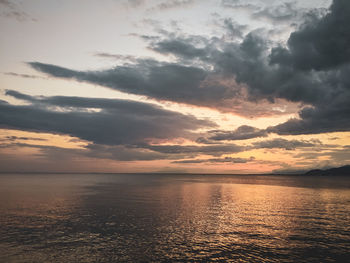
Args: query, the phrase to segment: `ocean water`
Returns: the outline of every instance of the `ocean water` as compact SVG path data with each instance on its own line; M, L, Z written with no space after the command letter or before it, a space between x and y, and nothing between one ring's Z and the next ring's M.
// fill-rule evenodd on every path
M0 262L350 262L350 177L257 176L190 175L142 174L1 174L0 179Z

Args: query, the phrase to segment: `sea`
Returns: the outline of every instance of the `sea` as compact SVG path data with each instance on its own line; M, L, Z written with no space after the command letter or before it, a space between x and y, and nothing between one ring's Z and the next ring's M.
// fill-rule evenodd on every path
M318 262L350 262L350 176L343 176L238 175L171 174L0 174L0 262Z

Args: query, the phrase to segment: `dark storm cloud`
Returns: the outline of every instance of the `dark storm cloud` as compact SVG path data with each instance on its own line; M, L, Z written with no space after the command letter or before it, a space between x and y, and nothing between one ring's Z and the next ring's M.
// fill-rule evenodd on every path
M4 127L10 127L23 130L29 130L67 134L73 136L99 144L113 145L133 143L139 143L154 139L168 139L191 136L193 131L198 128L211 126L214 124L207 121L199 120L192 116L166 110L150 104L133 101L113 99L96 99L76 97L34 97L26 95L13 91L7 91L7 95L11 95L24 100L31 102L31 105L12 105L5 102L0 103L0 125ZM95 108L100 111L89 111L90 108Z
M329 13L322 17L315 16L304 24L301 29L291 34L288 43L288 49L282 47L272 50L272 62L293 67L300 70L317 70L330 69L340 65L347 64L350 60L350 2L347 0L334 0L330 8Z
M300 114L301 119L291 119L286 122L273 127L269 127L266 131L276 133L280 135L285 135L292 134L296 135L301 134L305 134L322 133L338 131L338 132L350 130L349 118L350 114L350 97L347 93L343 98L338 98L334 101L330 101L328 105L326 103L324 106L321 104L315 108L306 108L301 111Z
M267 132L275 132L279 134L306 134L339 131L350 131L350 125L349 115L350 109L350 76L349 55L350 31L348 27L349 23L349 1L335 0L332 5L327 15L309 17L300 29L291 34L286 48L281 47L273 48L270 54L269 43L260 35L247 35L239 49L231 47L225 51L226 56L221 56L218 64L226 71L236 75L236 80L247 84L250 96L257 99L264 97L272 99L281 98L311 105L300 111L298 119L292 119L283 124L267 129Z
M201 37L191 37L187 38L182 38L175 41L174 39L166 41L161 40L157 43L152 43L151 47L157 48L158 52L171 53L184 59L190 60L194 58L203 61L202 66L194 65L184 65L180 63L172 63L158 62L154 60L143 60L139 59L137 64L126 64L109 70L84 72L71 70L53 65L34 62L30 63L31 67L55 77L73 79L97 84L128 93L143 95L160 100L168 100L170 101L214 108L226 112L235 112L240 115L252 117L279 114L286 114L280 111L273 110L274 105L257 104L256 102L246 102L246 96L242 92L242 87L235 82L232 73L227 72L218 66L214 71L208 69L208 63L218 65L223 63L220 67L233 63L227 60L234 55L227 52L221 52L214 48L216 39L211 42ZM252 37L248 35L248 40L244 42L244 52L256 52L252 46L248 43ZM241 46L233 43L231 45L233 51L240 50ZM209 45L204 48L199 48L195 46L195 43L202 45L206 43ZM185 43L187 48L180 46ZM252 61L254 54L251 54Z
M97 84L128 93L143 95L162 100L167 100L198 105L205 104L209 104L223 99L227 96L232 97L233 91L227 87L218 84L214 86L208 85L204 83L210 72L198 67L192 66L186 66L174 63L159 62L152 60L139 60L139 64L129 64L105 71L93 71L87 72L75 71L52 65L35 62L29 63L35 69L55 77L73 79Z
M295 102L308 102L313 101L315 97L322 88L322 76L313 76L316 74L311 74L304 72L297 72L292 69L283 67L269 65L269 53L271 43L264 37L264 32L258 31L254 31L246 35L243 41L239 44L230 43L223 46L222 51L214 53L212 57L215 67L215 71L227 76L235 76L236 81L240 84L246 85L248 93L248 99L255 100L268 99L273 102L276 98L280 98Z
M235 130L233 131L214 131L210 132L215 134L214 135L209 137L210 140L214 140L218 141L223 140L243 140L255 138L260 137L265 137L268 135L266 131L266 130L259 129L251 126L244 125L239 127Z
M175 63L158 62L154 60L139 60L132 64L127 64L103 71L76 71L52 65L35 62L29 63L33 68L52 76L89 82L116 89L123 92L142 95L157 99L210 107L225 111L231 106L233 112L248 116L247 100L252 104L267 100L273 103L280 99L305 106L299 113L299 117L274 127L270 127L265 131L280 134L306 134L350 130L350 15L350 2L346 0L334 0L329 12L324 15L314 15L315 12L308 14L302 26L290 35L286 46L278 46L270 41L263 30L256 30L245 35L240 43L217 38L186 37L168 34L164 37L149 38L150 48L163 54L170 54L180 59ZM240 1L223 1L224 4L238 5ZM255 111L256 117L261 112ZM242 105L241 109L236 105Z
M186 66L179 63L168 63L151 60L140 60L135 64L127 64L123 66L118 66L110 70L85 72L72 70L53 65L36 62L28 63L34 68L55 77L74 79L101 85L129 93L144 95L158 99L218 108L230 99L243 100L242 89L238 84L225 82L225 78L229 79L235 77L239 83L248 84L252 99L271 98L276 95L275 85L282 86L290 77L289 71L280 77L278 72L272 72L268 66L266 60L268 49L267 41L259 36L258 32L252 32L246 36L242 43L221 43L216 39L207 41L207 47L202 49L195 46L192 38L173 40L161 40L157 43L153 43L150 45L160 52L173 54L189 60L195 58L202 60L206 64L215 68L209 71L206 67L192 66ZM294 83L286 84L285 94L289 94L289 90ZM295 76L292 81L296 82L304 76ZM221 45L220 49L215 47Z

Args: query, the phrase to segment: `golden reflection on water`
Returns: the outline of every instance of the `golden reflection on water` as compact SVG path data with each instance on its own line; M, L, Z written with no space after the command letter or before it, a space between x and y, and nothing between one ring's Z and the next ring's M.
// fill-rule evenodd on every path
M182 232L191 232L190 239L190 243L206 244L208 254L203 250L199 252L205 257L211 256L216 253L215 247L219 250L233 243L267 246L273 241L279 242L297 227L295 218L291 217L291 210L298 209L301 204L294 194L295 189L286 187L262 185L232 184L200 184L194 184L182 185L180 190L181 194L181 203L180 208L181 214L177 219L176 225L180 226ZM298 195L302 189L298 189ZM204 246L200 245L198 250ZM246 234L242 238L242 233Z
M268 254L272 256L275 251L288 256L288 248L291 244L291 238L295 239L293 246L303 246L303 240L315 238L320 246L327 246L327 232L322 230L323 226L331 229L337 227L337 224L346 222L349 209L349 203L342 204L334 207L334 201L340 197L349 200L349 190L319 189L256 184L250 180L249 184L191 182L173 186L171 191L167 186L167 193L162 193L160 199L167 197L171 200L179 200L171 208L178 207L179 214L176 218L176 222L169 224L178 226L176 231L185 241L186 246L182 247L181 241L177 244L185 251L187 244L192 244L191 253L185 255L196 260L204 260L210 258L211 260L236 259L246 262L253 260L266 261L261 255ZM349 225L344 225L345 232L333 233L332 238L344 238L349 232ZM173 252L166 256L177 259L179 255ZM340 244L339 249L344 252L344 244ZM338 221L334 220L333 216L338 213ZM232 257L237 250L238 256ZM244 251L243 255L239 255L240 251ZM315 235L313 231L320 231Z
M304 178L234 177L202 176L118 175L10 175L1 177L0 194L1 201L0 208L1 215L0 234L0 261L27 262L60 262L133 261L182 261L269 262L312 262L340 260L350 251L350 228L349 224L350 198L350 187L340 187L326 188L330 183L326 180L321 187L299 187L308 183Z

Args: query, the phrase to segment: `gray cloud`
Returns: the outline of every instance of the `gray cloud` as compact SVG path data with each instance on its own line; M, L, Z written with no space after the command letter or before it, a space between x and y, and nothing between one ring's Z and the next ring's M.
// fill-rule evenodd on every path
M160 99L193 104L197 104L201 101L218 100L222 99L226 92L228 92L226 87L215 87L201 86L201 83L207 78L208 74L205 70L197 67L180 65L172 63L163 63L152 60L140 60L138 64L121 66L107 71L83 72L75 71L52 65L35 62L30 63L31 67L55 77L66 78L72 78L80 81L84 81L93 83L108 87L128 93L143 95Z
M21 9L20 5L18 5L15 1L7 0L0 0L0 8L1 6L0 16L9 18L13 18L19 21L37 21L36 19L32 17L27 13Z
M17 106L9 104L4 101L0 103L0 126L5 127L43 132L49 132L66 134L93 142L81 149L60 149L56 147L28 144L17 141L26 140L35 140L35 138L13 136L5 138L5 143L0 144L2 148L17 147L30 147L40 149L40 154L50 159L58 155L71 156L83 156L89 158L96 158L123 161L146 160L176 160L180 163L222 163L226 162L241 163L253 161L253 157L249 159L241 158L228 158L191 159L181 160L185 158L194 158L199 155L209 155L219 157L225 154L231 154L256 149L280 149L293 150L297 148L323 147L327 150L327 145L323 145L317 140L294 140L276 139L257 142L250 145L244 146L233 144L214 144L215 140L209 140L210 145L166 145L152 144L152 140L166 140L179 137L195 138L193 132L196 128L207 127L213 124L206 121L198 120L193 117L165 110L149 104L132 101L113 99L104 99L56 96L52 97L36 97L27 95L14 91L7 91L6 94L31 103L25 106ZM242 126L237 129L235 134L230 134L231 139L243 139L260 133L261 131L249 126ZM208 141L203 137L200 142L204 144ZM87 109L99 109L100 111L91 111Z
M243 38L244 32L248 27L249 26L239 24L230 18L226 18L223 22L224 24L224 28L226 31L226 35L227 33L228 37L233 39L238 38Z
M334 163L337 163L338 166L347 165L349 164L350 160L350 145L346 145L341 149L330 151L324 153L325 156L329 156L332 161L334 167Z
M20 140L25 140L25 141L29 140L34 141L46 141L46 139L42 138L31 137L15 136L7 136L5 137L0 139L0 141L12 142Z
M97 57L103 58L112 59L116 61L120 61L124 62L135 63L137 62L137 58L133 56L129 55L124 55L114 54L103 52L97 52L93 54Z
M132 5L133 6L138 6L144 4L145 1L143 0L127 0L128 4Z
M36 75L23 74L12 72L4 72L3 74L5 75L17 77L28 78L34 79L39 78L44 78Z
M290 120L283 124L268 128L266 132L274 132L282 135L291 134L307 134L338 131L350 131L350 125L350 91L348 87L350 82L349 47L350 35L347 30L349 15L349 1L335 0L332 5L329 12L324 16L309 16L300 29L292 33L288 41L288 46L274 48L270 51L268 42L262 36L249 34L238 48L233 46L223 51L227 55L219 56L218 64L228 73L235 74L237 81L247 84L250 97L258 99L263 97L272 99L281 98L310 105L299 112L299 118Z
M217 108L227 112L233 111L243 115L256 116L276 114L281 114L281 112L272 110L273 106L269 108L261 107L259 111L248 112L258 105L257 104L246 107L241 107L240 103L244 102L244 96L240 94L240 88L236 85L232 85L232 80L225 80L216 75L212 72L197 66L187 66L176 63L171 63L159 62L152 60L138 60L138 64L128 64L105 71L93 71L87 72L75 71L53 65L34 62L30 63L31 67L55 77L71 79L93 83L128 93L143 95L160 100L165 100L187 104Z
M151 145L146 143L117 145L110 145L94 143L90 143L85 146L83 145L78 149L63 148L54 146L43 145L39 145L31 143L18 142L22 140L32 140L32 138L20 137L11 136L11 137L0 140L0 148L7 148L26 147L39 149L40 153L36 155L49 159L53 159L58 156L82 156L90 158L106 159L120 161L134 161L139 160L143 161L156 160L176 160L186 158L193 158L200 154L215 156L220 156L224 154L237 153L245 150L247 148L233 144L227 145L212 145L208 146L188 145ZM226 157L225 162L245 162L245 159L240 158L228 159ZM216 161L212 157L211 162ZM218 158L216 162L221 162ZM34 141L37 138L33 138Z
M315 167L321 168L325 166L328 168L336 166L341 166L349 164L350 158L350 146L346 145L340 148L339 145L334 145L334 147L325 148L321 150L314 150L310 149L309 151L305 151L294 155L293 157L301 160L301 162L305 161L309 165L307 165L311 170Z
M153 151L162 153L167 154L183 154L192 155L203 154L215 156L220 156L224 154L235 153L241 152L246 150L246 147L233 144L228 144L222 145L224 144L208 145L203 146L193 145L154 145L142 144L135 147L148 149Z
M301 16L304 12L305 11L297 7L295 2L287 2L274 6L267 6L253 13L252 16L253 18L264 19L271 20L269 21L281 23L282 22L291 22L296 19L301 17Z
M4 138L4 140L0 140L0 148L7 148L26 147L39 149L41 151L38 155L46 158L51 159L58 155L65 156L82 156L91 158L106 159L120 161L133 161L140 160L144 161L155 160L176 160L186 158L193 158L200 154L215 156L220 156L224 154L237 153L245 150L247 148L233 144L227 145L212 145L208 146L188 145L151 145L146 143L117 145L110 145L94 143L90 143L85 146L83 145L78 149L63 148L54 146L43 145L39 145L31 143L19 142L19 140L32 140L32 138L10 136L12 138ZM247 160L243 158L224 158L220 161L220 158L212 158L210 162L231 162L242 163Z
M272 62L293 67L300 70L318 70L329 69L350 62L350 19L349 15L350 9L350 2L346 0L334 0L330 8L329 13L322 17L316 16L310 18L302 25L301 29L291 34L288 43L288 49L281 47L272 50Z
M316 92L321 92L324 86L322 77L315 74L311 74L304 72L297 72L289 68L269 65L269 54L271 44L264 36L263 32L259 31L253 31L247 35L240 44L231 43L224 46L222 51L213 54L212 58L215 65L215 71L219 71L224 75L233 75L238 83L246 85L247 90L249 95L248 99L253 100L269 99L273 101L277 98L281 98L296 102L310 102L314 101Z
M34 148L40 151L34 155L40 157L47 160L54 161L58 159L72 159L77 158L81 159L83 157L87 158L106 159L116 161L145 161L156 160L171 159L173 160L178 158L177 156L164 154L159 153L144 149L135 148L131 148L127 146L121 145L113 145L89 144L82 148L65 148L48 145L43 145L24 143L15 142L7 140L6 143L0 143L0 148L24 148L22 147L30 148Z
M169 39L153 42L150 47L154 50L161 53L168 54L173 54L180 57L188 59L201 58L205 57L208 53L208 52L209 51L204 48L199 48L195 46L192 42L203 42L202 39L194 37L189 37L191 38L180 39L182 38ZM206 38L204 41L206 42Z
M215 156L221 156L225 154L229 154L238 153L251 150L258 149L277 149L294 150L298 148L307 148L330 149L336 147L333 145L326 145L322 144L319 140L315 139L307 140L288 140L280 138L275 138L277 139L266 140L255 142L250 145L245 146L233 144L212 144L201 146L203 145L160 145L140 144L129 146L132 147L145 149L164 154L171 155L177 155L176 159L187 157L185 156L193 158L200 154ZM239 158L220 158L221 162L231 162L235 160L237 162L240 160L246 160ZM213 158L215 159L204 159L200 162L207 162L208 160L212 160L212 162L220 162L219 159ZM198 162L199 158L193 161ZM249 160L253 160L252 158Z
M194 0L166 0L168 1L164 1L158 4L155 8L162 10L170 9L175 8L186 6L193 4L196 1Z
M243 140L255 138L260 137L267 137L268 134L267 134L266 130L260 129L253 127L245 125L238 127L236 130L232 131L214 131L210 132L215 134L214 135L209 137L210 140L214 140L218 141L223 140Z
M317 102L317 106L304 108L299 114L301 119L291 119L286 122L273 127L269 127L266 131L276 133L282 135L292 134L296 135L301 134L308 134L341 131L349 131L350 129L349 119L350 113L350 94L347 90L338 94L337 97L332 98L328 101L323 101Z
M196 139L196 142L199 144L215 144L219 143L217 141L208 139L204 137L200 137Z
M173 161L173 163L191 164L202 163L247 163L255 160L255 158L254 157L246 158L241 158L223 157L225 158L220 158L202 159L193 159L183 160Z
M135 63L116 67L110 70L85 72L72 70L52 65L35 62L29 63L33 68L52 76L89 82L125 92L147 96L152 98L215 108L224 111L229 111L248 116L248 111L254 103L268 100L271 104L264 107L266 112L275 112L266 110L273 103L280 99L305 106L299 113L299 118L292 119L285 123L267 129L267 131L279 134L310 134L314 133L350 130L350 50L350 31L348 27L350 23L350 2L345 0L334 0L329 12L324 15L308 15L303 25L290 35L287 46L278 46L270 41L262 29L248 33L240 43L227 42L223 39L199 37L182 37L167 35L167 39L159 38L150 38L150 48L165 54L171 54L180 60L176 63L158 62L154 60L139 60ZM264 109L255 110L255 116L261 116ZM235 5L239 1L223 1Z
M276 139L269 140L257 142L253 143L253 148L258 149L263 148L268 149L272 149L279 148L287 150L293 150L297 148L313 147L322 145L321 144L321 142L317 140L308 140L310 141L304 140L288 140L280 138L276 138Z
M251 1L233 0L221 0L221 5L226 8L241 9L249 11L253 11L259 9L259 6L255 3Z
M89 144L84 151L83 154L88 157L95 158L115 160L122 161L148 161L153 160L172 159L176 159L176 157L169 155L156 152L145 149L133 148L126 146L120 145L116 146L112 146L96 144Z
M286 48L280 47L272 49L271 56L271 64L277 66L285 71L288 70L294 74L309 75L309 82L302 81L300 84L304 91L300 90L301 100L312 105L300 111L299 115L300 119L292 119L285 123L269 128L269 131L275 132L279 134L294 134L317 133L337 131L349 131L350 96L349 83L350 85L350 32L349 28L350 20L348 14L350 11L350 2L342 0L334 0L328 13L323 16L317 15L309 16L308 19L300 29L291 34ZM309 95L305 95L306 91L310 91Z
M13 91L6 91L8 95L31 102L31 105L12 105L5 102L0 102L0 125L4 127L11 127L19 129L67 134L73 136L99 144L113 145L146 142L150 140L157 139L163 140L181 137L193 136L193 132L198 128L211 126L215 125L209 121L199 120L192 116L178 113L160 108L151 104L125 100L111 99L102 99L58 96L54 97L33 97ZM99 111L88 111L92 108L99 109Z
M172 63L158 62L154 60L147 60L137 59L138 63L134 64L126 64L109 70L84 72L71 70L53 65L36 62L28 63L35 69L55 77L71 79L93 83L128 93L143 95L160 100L166 100L183 103L214 108L226 112L234 112L241 115L251 117L286 114L289 111L284 112L274 109L276 105L266 102L258 104L256 101L248 101L242 86L236 83L232 74L225 72L219 68L213 71L204 66L192 65L187 66L180 63ZM218 65L222 63L228 63L227 58L231 57L233 58L232 54L224 54L210 47L216 43L209 44L205 49L196 48L192 42L203 44L208 42L202 37L192 37L173 40L161 41L152 44L151 48L155 48L160 52L174 54L183 58L204 60L204 64L209 63L214 63ZM230 44L236 51L239 46L235 44ZM248 49L253 47L245 47Z

